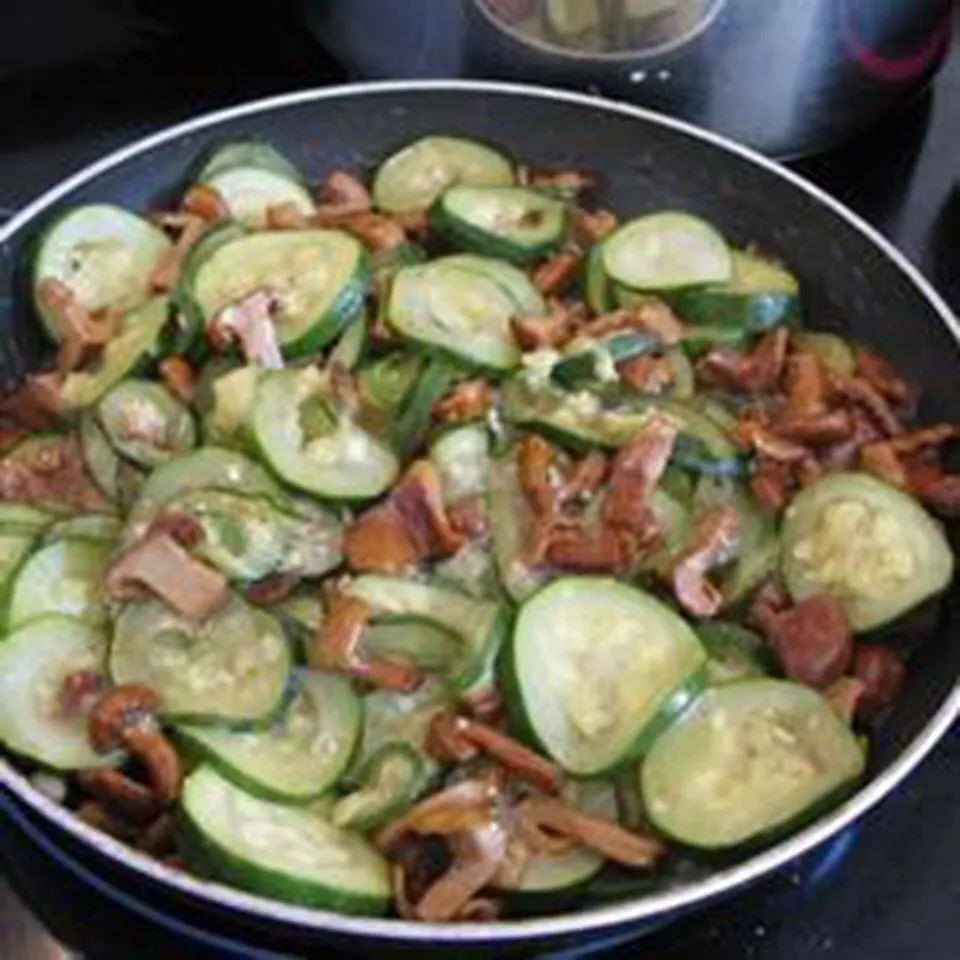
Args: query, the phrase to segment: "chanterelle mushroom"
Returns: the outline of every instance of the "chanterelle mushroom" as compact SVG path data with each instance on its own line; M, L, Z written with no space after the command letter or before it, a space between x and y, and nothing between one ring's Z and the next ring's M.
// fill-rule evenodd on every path
M179 614L191 620L203 620L221 606L228 598L228 580L219 572L202 563L185 550L170 533L160 529L152 529L141 539L117 557L106 574L105 585L108 594L119 599L142 597L146 591L155 595Z
M76 296L70 287L58 279L50 277L41 281L37 289L37 294L45 309L55 316L58 323L61 337L58 365L60 371L66 373L79 367L91 351L101 348L108 342L115 332L116 324L112 318L96 320Z
M248 363L256 364L269 369L282 369L284 365L273 315L276 302L275 294L267 288L258 288L241 299L229 304L220 309L210 324L209 336L215 347L222 348L239 339L244 356Z

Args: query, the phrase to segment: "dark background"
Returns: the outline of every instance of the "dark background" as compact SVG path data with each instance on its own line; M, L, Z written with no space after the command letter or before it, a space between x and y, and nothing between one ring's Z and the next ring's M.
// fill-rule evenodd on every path
M0 0L0 220L67 174L130 139L207 110L274 93L341 80L343 74L302 27L292 4L213 0ZM609 955L656 960L789 960L821 957L836 960L952 960L960 955L960 736L955 730L899 791L840 842L739 899ZM884 232L930 277L956 310L960 305L960 46L928 95L851 145L793 165L844 200ZM16 960L53 956L36 940L13 940L15 921L9 907L0 914L0 955ZM134 957L129 942L117 956Z

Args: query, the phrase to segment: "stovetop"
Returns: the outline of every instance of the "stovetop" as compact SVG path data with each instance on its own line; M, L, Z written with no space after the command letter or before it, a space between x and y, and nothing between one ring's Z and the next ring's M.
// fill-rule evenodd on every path
M901 788L849 832L790 869L733 900L680 921L629 945L612 947L593 956L628 956L637 960L793 960L797 958L900 960L906 956L943 960L957 957L960 926L960 813L956 785L960 783L960 730L955 729ZM116 146L196 113L255 97L344 79L339 71L296 24L272 5L269 18L259 5L236 2L227 39L194 2L185 16L139 22L132 51L101 55L96 63L78 63L0 78L0 218L16 210L44 188ZM960 311L960 151L960 45L930 94L868 136L839 151L792 164L881 228L923 271ZM0 893L0 946L4 955L20 958L53 956L29 927L21 939L11 940L12 895Z

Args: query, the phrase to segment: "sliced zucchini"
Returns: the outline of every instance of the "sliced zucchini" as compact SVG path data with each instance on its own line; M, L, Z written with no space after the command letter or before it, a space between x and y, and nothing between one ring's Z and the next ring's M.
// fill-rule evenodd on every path
M362 714L360 702L346 679L334 674L308 673L298 681L298 691L284 714L268 730L243 732L186 724L176 725L176 736L190 753L198 755L215 767L222 775L253 795L269 800L302 804L319 798L335 784L350 763L361 733Z
M249 365L226 371L210 382L211 403L204 416L202 422L204 441L211 444L244 446L243 430L252 408L263 369L258 365Z
M456 184L477 185L511 185L515 179L514 165L510 159L491 146L465 138L433 135L414 141L388 157L378 168L373 178L372 193L375 206L388 213L404 213L427 210L446 189Z
M201 266L218 249L226 244L246 236L247 232L240 224L233 221L226 221L209 227L188 252L183 263L178 282L171 294L171 300L175 308L172 318L164 329L161 341L161 350L164 355L184 354L195 360L202 359L206 351L205 318L203 309L196 299L195 290L196 277Z
M803 685L771 679L741 681L710 689L658 739L641 768L641 782L646 811L660 831L689 846L707 849L726 849L784 831L815 815L857 782L864 769L864 755L852 733L818 692Z
M7 609L7 627L13 628L43 614L61 614L80 619L93 625L103 624L107 617L102 589L102 580L114 548L114 543L100 539L63 539L45 546L29 557L20 568L10 586Z
M252 167L270 171L285 177L293 182L302 181L302 175L296 166L276 147L267 140L256 136L247 136L240 138L213 143L197 159L191 170L190 180L194 183L208 182L213 177L227 170L239 167L244 168Z
M101 672L106 645L106 638L95 628L69 617L49 615L35 619L12 632L0 644L0 740L14 753L57 770L76 770L115 764L117 756L97 754L89 744L86 713L82 709L65 715L58 701L63 682L69 674L81 671Z
M358 372L357 379L358 388L364 404L378 411L391 412L399 408L417 381L427 361L421 354L405 350L394 350L362 366Z
M489 500L491 523L492 547L499 579L509 597L516 602L522 602L534 593L548 578L547 572L533 567L527 562L528 546L532 539L535 517L520 484L515 456L511 455L494 460L491 466Z
M368 336L368 330L367 319L361 315L346 327L330 351L328 358L328 363L335 364L347 371L353 371L359 364L363 357L366 347Z
M610 282L604 267L602 244L594 244L590 249L585 260L583 281L584 299L591 310L597 315L601 315L614 309L617 305Z
M200 624L179 617L157 600L129 603L117 617L108 668L115 683L146 683L160 696L166 717L196 723L266 723L273 719L286 697L292 657L282 630L273 618L233 597L222 608Z
M453 555L434 564L432 574L438 583L452 587L472 597L479 599L501 599L503 592L498 578L494 559L485 538L471 539Z
M412 804L423 790L426 781L430 774L430 767L424 755L408 743L398 741L384 745L357 771L353 778L357 787L336 801L331 811L331 821L335 826L366 832L379 828Z
M430 447L429 456L441 480L444 502L451 503L470 497L485 496L489 485L490 455L490 435L483 423L472 423L450 429L441 434Z
M119 207L107 204L95 204L72 209L56 220L39 240L33 271L34 300L45 331L55 343L61 339L58 321L43 305L36 291L43 280L56 279L66 285L86 308L92 312L105 309L126 313L139 307L151 294L150 275L158 261L171 244L164 232L142 218Z
M360 647L365 657L406 662L424 671L433 672L447 672L455 665L462 653L462 640L458 634L429 620L406 616L380 618L367 627L361 640Z
M658 335L643 332L620 333L600 340L593 340L579 344L553 366L551 375L558 384L569 389L591 384L607 382L620 382L615 364L635 357L662 352L664 343Z
M566 207L561 201L535 189L516 186L474 186L462 184L448 188L430 208L430 225L459 248L489 256L501 257L516 263L524 264L552 254L563 241L567 227Z
M511 321L524 313L542 313L545 308L542 299L522 272L504 262L478 257L461 255L440 258L424 265L404 268L397 272L389 294L388 315L391 326L404 337L425 347L451 354L469 366L484 369L492 375L502 374L520 364L521 353L512 333Z
M578 777L597 776L627 764L645 753L654 740L704 685L706 654L692 629L669 608L649 594L609 579L593 577L565 577L554 582L523 603L502 663L508 706L522 728L528 730L557 764Z
M81 451L86 467L96 486L105 497L115 504L121 500L121 459L108 440L93 409L86 409L81 416L78 433Z
M33 550L40 531L29 531L24 528L5 528L0 534L0 611L5 610L10 589L23 563L30 555Z
M702 622L695 627L697 634L709 657L707 667L709 684L714 685L767 676L774 672L774 661L768 648L762 638L752 631L736 623L716 620Z
M56 515L47 510L35 505L13 501L0 501L0 535L29 536L41 533L53 520Z
M168 502L168 509L177 514L184 514L197 520L203 529L203 536L192 552L234 580L258 580L273 573L292 572L309 577L320 576L337 566L341 559L342 526L335 516L319 508L311 518L296 516L279 509L270 499L215 489L190 490Z
M281 508L289 504L289 497L264 469L240 453L212 446L206 446L156 469L150 474L130 512L127 523L128 538L133 539L141 535L149 524L168 502L191 491L213 488L255 496L264 496Z
M635 290L662 291L712 283L723 283L731 279L733 266L730 251L721 235L706 221L686 213L667 211L647 215L629 221L615 230L602 244L604 270L612 280Z
M106 513L87 513L64 517L53 522L44 530L40 541L42 545L47 545L59 540L90 540L99 541L112 546L118 542L122 533L122 521L118 516Z
M370 606L374 618L394 616L409 617L425 620L457 636L461 642L458 656L447 677L451 687L467 697L477 684L485 681L484 674L503 639L506 612L502 606L494 602L478 600L446 587L394 577L370 574L358 577L346 586L346 592L363 600Z
M735 250L731 252L732 274L727 282L678 291L671 299L674 307L683 320L689 323L732 327L754 333L763 333L777 326L794 321L799 314L799 285L795 277L777 263L748 252Z
M941 526L909 495L869 475L854 472L829 474L804 488L786 510L782 528L782 573L791 596L797 601L826 592L839 598L853 628L862 632L885 624L947 588L953 576L954 556Z
M391 429L392 445L404 459L412 455L421 445L431 425L434 404L442 398L463 373L452 361L442 356L429 359L397 408L396 416Z
M363 246L349 234L333 230L310 229L294 231L263 231L243 236L218 246L198 266L192 281L191 294L208 324L221 309L261 288L269 288L278 303L274 318L280 343L286 357L300 356L318 350L336 338L348 325L361 316L368 277L368 261Z
M224 202L232 218L247 228L261 229L267 226L267 213L269 207L281 204L291 204L300 214L311 216L317 210L308 190L297 180L262 166L230 166L208 176L203 183L216 190Z
M527 901L533 907L547 894L553 895L574 890L595 876L604 864L604 859L590 849L575 845L567 852L556 856L544 855L536 856L527 861L517 882L500 885L514 903L522 905ZM572 782L566 789L565 800L590 814L616 822L618 817L617 801L612 784L603 780Z
M61 398L66 409L90 407L116 384L136 371L139 366L158 351L159 338L168 317L170 302L166 296L156 296L123 315L119 332L107 343L94 368L68 373L61 388Z
M151 468L179 457L192 450L196 443L196 428L190 411L161 384L151 380L129 379L117 385L99 401L98 410L100 424L111 444L121 455L141 466Z
M359 834L334 827L316 807L291 806L259 799L237 787L208 766L201 766L186 779L182 797L187 859L201 873L249 891L287 902L357 914L385 913L391 892L387 863Z
M343 500L362 500L376 496L388 488L400 467L394 453L357 423L347 411L338 408L323 376L314 366L298 370L270 371L259 381L248 425L251 438L265 461L278 476L294 487L324 498Z

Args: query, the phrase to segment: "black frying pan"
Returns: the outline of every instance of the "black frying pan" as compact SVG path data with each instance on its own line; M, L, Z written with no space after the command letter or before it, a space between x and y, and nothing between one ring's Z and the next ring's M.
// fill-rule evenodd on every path
M499 84L427 82L333 88L279 97L200 118L121 150L48 192L0 231L0 304L10 303L1 315L0 375L9 382L37 364L42 348L25 299L19 292L19 265L36 227L60 204L110 200L139 210L158 206L175 197L191 160L211 140L255 132L279 143L303 169L318 177L331 166L367 167L402 142L429 132L450 132L492 140L529 163L584 166L601 171L607 183L603 203L627 215L675 206L712 220L736 244L756 243L787 261L801 280L809 324L870 341L924 388L923 418L959 420L957 321L919 274L876 233L816 188L762 158L714 136L652 114L575 95ZM39 858L18 845L5 850L24 888L42 892L42 874L58 851L80 868L80 883L105 882L122 891L134 913L137 902L178 922L203 925L214 936L230 937L301 956L334 942L366 953L392 944L420 953L445 946L457 950L532 949L655 925L737 889L780 867L853 821L898 784L944 732L960 709L960 646L953 637L958 619L955 590L931 621L929 639L911 659L907 691L873 741L869 782L847 803L802 832L746 860L686 873L663 888L604 906L519 922L442 926L357 918L291 907L204 882L157 865L85 826L44 798L4 761L0 761L0 792L17 831L32 830L47 844Z

